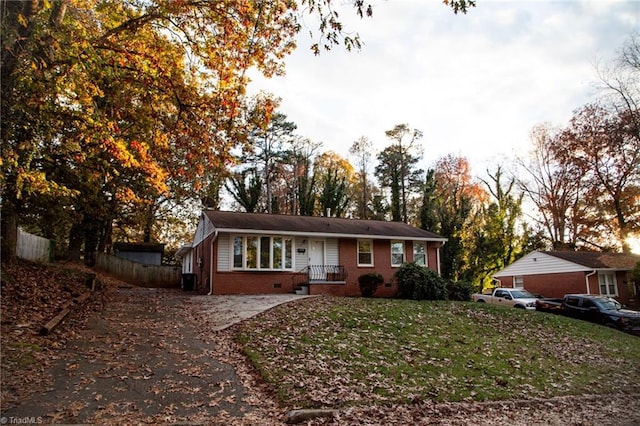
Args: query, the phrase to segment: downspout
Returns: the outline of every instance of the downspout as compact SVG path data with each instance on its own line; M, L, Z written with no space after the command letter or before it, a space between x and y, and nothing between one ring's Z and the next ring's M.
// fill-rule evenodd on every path
M214 244L218 236L218 232L217 228L214 232L213 238L211 242L210 266L209 288L209 293L206 295L212 295L213 287L214 260L215 259L214 252Z
M585 276L586 288L586 294L591 294L590 292L589 281L589 277L594 275L598 271L594 270L593 271Z
M446 242L447 241L443 241L441 245L437 248L436 254L437 260L437 265L438 271L437 269L438 275L441 275L441 270L440 253L440 249Z

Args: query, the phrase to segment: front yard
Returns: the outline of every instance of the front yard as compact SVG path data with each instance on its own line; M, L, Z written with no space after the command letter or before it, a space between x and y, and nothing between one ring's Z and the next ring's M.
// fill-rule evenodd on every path
M400 300L322 297L309 299L280 306L240 325L238 339L248 357L270 386L283 405L294 408L330 407L335 408L393 404L414 404L428 402L470 402L512 400L536 400L572 395L634 394L640 392L640 338L600 326L549 314L460 302L419 302Z

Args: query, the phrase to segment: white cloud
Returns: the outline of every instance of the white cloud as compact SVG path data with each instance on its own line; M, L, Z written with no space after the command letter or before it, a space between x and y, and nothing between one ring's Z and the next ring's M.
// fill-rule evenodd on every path
M438 1L392 0L376 5L373 19L356 19L348 8L341 11L348 27L358 30L365 43L363 51L347 53L338 48L315 57L307 48L310 44L305 30L300 35L300 47L287 61L287 76L271 80L257 79L253 88L269 90L284 99L280 110L297 124L299 134L324 143L324 147L346 156L351 143L362 135L369 137L380 151L388 144L384 132L399 123L406 123L424 132L425 162L431 163L441 156L453 153L467 156L477 171L485 170L487 164L526 145L531 127L544 120L564 126L574 109L593 99L592 81L596 78L594 63L599 59L609 60L632 32L640 27L640 13L635 13L640 3L595 1L503 2L482 1L466 15L455 15Z

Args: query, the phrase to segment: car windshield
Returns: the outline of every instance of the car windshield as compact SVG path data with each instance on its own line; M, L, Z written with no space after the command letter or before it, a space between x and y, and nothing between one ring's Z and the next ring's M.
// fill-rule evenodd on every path
M594 300L595 303L605 310L620 310L622 305L615 300L613 299L597 299L599 300Z
M511 293L513 298L536 298L532 294L525 290L519 290L517 291L512 291Z

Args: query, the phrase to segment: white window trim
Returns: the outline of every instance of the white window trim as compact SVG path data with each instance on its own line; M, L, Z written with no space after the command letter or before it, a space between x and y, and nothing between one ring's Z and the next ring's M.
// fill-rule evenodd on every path
M513 282L512 284L514 289L516 288L520 289L524 289L524 276L520 275L518 275L513 277ZM522 286L518 286L517 283L519 277L521 285Z
M252 234L248 235L238 234L232 234L229 239L230 267L232 271L291 271L295 269L295 264L294 260L295 252L295 243L294 238L288 236L276 235L264 235ZM282 238L282 268L272 268L274 267L264 268L260 267L260 257L262 238L267 238L268 237L270 242L269 253L269 262L270 266L273 266L273 240L276 238ZM255 268L247 268L247 238L257 238L258 242L257 254L258 258L256 260L257 264ZM240 267L235 266L234 259L234 241L236 237L241 238L243 242L242 249L242 266ZM285 240L291 239L291 267L287 268L286 266L285 249L286 245Z
M356 244L356 249L357 263L358 267L373 267L374 265L374 247L373 240L371 239L357 239ZM361 240L362 241L368 241L370 245L371 251L370 250L371 258L371 263L360 263L360 251L359 249Z
M619 295L617 281L616 273L614 272L599 272L598 275L598 291L600 295L603 295L611 297L615 297ZM601 285L602 287L602 283L601 279L605 276L612 276L613 280L614 292L614 294L610 294L608 290L609 288L609 284L605 284L606 286L607 292L602 294Z
M391 255L390 259L391 267L399 267L403 264L404 264L406 260L405 243L404 241L398 240L392 240L390 243L390 255ZM396 244L402 244L402 262L398 264L394 263L394 259L393 245ZM396 253L394 254L398 254L400 253Z
M428 252L428 246L426 242L422 241L414 241L413 244L413 260L415 263L416 259L416 250L415 252L416 245L422 245L424 248L424 267L428 267L429 265Z

